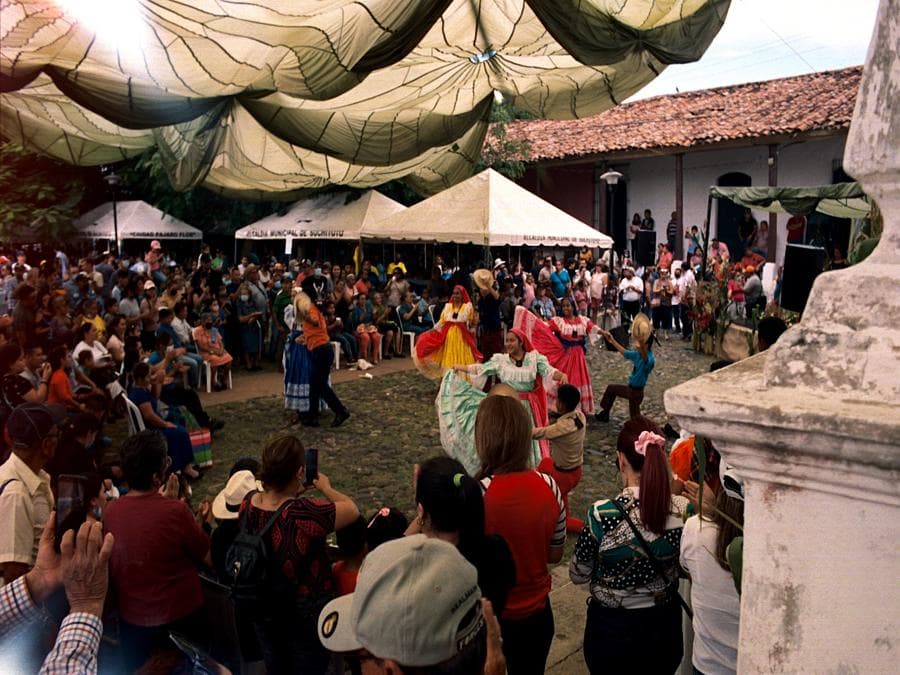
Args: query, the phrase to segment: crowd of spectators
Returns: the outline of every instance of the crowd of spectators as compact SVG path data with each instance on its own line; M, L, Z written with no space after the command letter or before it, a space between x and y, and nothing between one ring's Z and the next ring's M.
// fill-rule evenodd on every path
M662 434L652 421L638 416L624 425L616 447L622 493L605 496L573 520L554 473L581 467L580 449L558 442L551 467L530 465L534 429L518 399L490 394L479 406L473 434L480 467L472 476L453 458L422 458L407 505L386 506L364 519L351 496L338 491L323 472L307 477L304 446L296 435L277 436L235 467L217 500L192 508L184 479L196 471L185 424L166 417L162 405L187 412L203 427L216 428L195 394L209 361L222 388L233 356L251 371L277 355L289 330L281 311L290 304L290 289L299 285L320 308L341 347L357 358L372 355L379 340L385 358L402 355L401 333L409 326L427 330L436 305L447 301L452 284L473 287L468 271L445 269L440 258L417 295L400 257L385 269L365 261L357 278L351 269L302 261L256 265L246 258L232 268L207 252L179 267L154 243L143 262L103 256L60 267L60 256L27 270L17 261L0 292L12 317L0 346L5 444L12 452L0 469L0 508L10 516L0 527L0 639L6 640L64 588L68 603L57 597L55 617L66 616L53 648L43 650L45 672L95 672L98 655L128 672L161 672L194 648L205 660L218 659L235 672L246 661L264 661L268 672L323 673L346 666L354 672L542 673L555 633L548 566L562 561L568 522L582 525L569 571L574 582L590 584L584 652L591 673L627 665L645 672L673 672L682 658L681 610L674 587L685 569L694 577L694 667L701 672L733 672L736 660L738 596L722 551L737 534L742 512L741 480L733 472L699 478L694 461L673 473ZM678 285L662 264L648 291L621 285L636 276L628 261L598 260L585 248L571 260L536 257L531 271L494 260L503 322L530 297L532 311L554 313L564 300L610 327L645 302L660 330L666 330L666 312L653 303L653 286ZM231 589L236 577L234 546L259 540L262 570L255 598L230 601L237 653L220 651L224 618L210 611L210 589ZM86 526L62 539L62 558L51 550L60 475L84 477ZM127 386L146 426L113 451L101 433L123 392ZM104 630L119 647L99 651ZM558 408L570 417L578 400ZM114 592L106 599L107 578Z

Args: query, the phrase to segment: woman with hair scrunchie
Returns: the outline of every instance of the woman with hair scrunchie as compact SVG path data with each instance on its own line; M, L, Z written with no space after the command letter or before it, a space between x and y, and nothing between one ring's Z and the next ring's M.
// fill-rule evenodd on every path
M621 672L674 673L679 666L682 656L681 608L677 596L678 565L681 535L688 502L685 497L672 495L664 439L655 423L643 417L636 417L625 423L617 441L617 464L624 488L614 500L599 500L590 507L570 565L570 577L575 584L591 584L584 638L584 657L590 673ZM666 578L659 576L623 513L627 514L648 545Z

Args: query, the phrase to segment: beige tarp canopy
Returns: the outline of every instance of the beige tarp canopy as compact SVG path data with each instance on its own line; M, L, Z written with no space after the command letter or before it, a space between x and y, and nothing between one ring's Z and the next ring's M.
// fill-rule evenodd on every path
M181 221L142 201L117 201L115 209L115 220L117 224L119 240L128 239L180 239L197 240L202 239L203 234L200 230ZM107 202L79 217L74 223L76 237L81 238L114 240L114 228L113 202Z
M369 187L401 177L422 193L434 193L469 176L484 139L492 106L500 94L518 108L539 117L558 119L595 115L629 97L671 64L697 60L721 28L730 0L243 0L56 0L4 0L0 6L0 133L8 139L72 163L90 165L112 162L157 146L173 186L181 191L200 184L235 196L296 198L299 190L338 184Z
M611 248L614 240L595 230L491 169L488 169L403 211L362 229L359 236L364 239L478 244L488 246L581 246Z
M805 187L775 187L761 186L739 187L710 186L710 195L716 198L724 198L746 207L798 215L806 215L817 212L840 218L866 218L869 214L872 206L858 182L849 182L828 185Z
M358 240L360 229L365 225L376 222L405 209L403 205L375 191L368 191L361 195L345 192L320 195L296 202L284 215L273 214L235 231L235 239L337 239Z

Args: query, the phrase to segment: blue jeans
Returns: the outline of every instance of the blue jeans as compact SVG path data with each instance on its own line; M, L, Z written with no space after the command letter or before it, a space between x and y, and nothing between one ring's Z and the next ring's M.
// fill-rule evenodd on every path
M203 358L198 354L189 351L178 357L177 362L190 366L189 381L190 385L195 388L199 386L200 378L200 370L203 365Z
M355 336L345 332L341 332L331 336L332 341L340 343L342 352L349 361L355 361L357 357L357 342Z

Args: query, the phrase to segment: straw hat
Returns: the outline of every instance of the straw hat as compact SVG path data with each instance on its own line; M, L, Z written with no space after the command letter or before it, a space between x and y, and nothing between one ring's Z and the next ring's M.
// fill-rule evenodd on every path
M506 264L504 260L500 258L496 258L493 263L493 269L497 270L496 269Z
M494 275L490 270L484 269L478 269L473 274L474 283L480 288L486 290L490 290L494 283Z
M631 328L631 333L634 339L640 343L646 343L652 332L652 325L649 318L644 313L638 313L633 322Z

